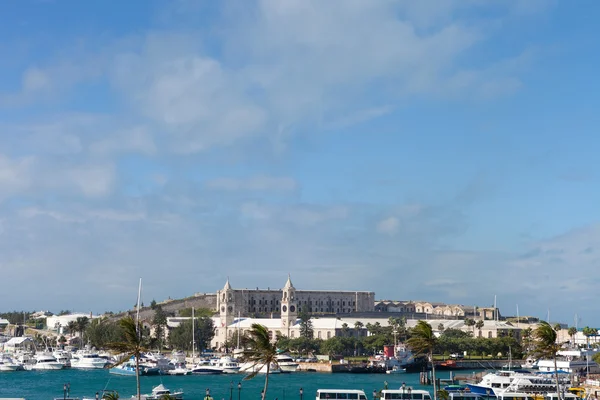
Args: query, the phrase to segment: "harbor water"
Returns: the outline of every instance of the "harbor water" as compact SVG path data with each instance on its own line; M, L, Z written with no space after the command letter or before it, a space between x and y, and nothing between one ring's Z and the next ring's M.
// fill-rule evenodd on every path
M101 394L104 389L118 391L120 399L128 399L136 393L136 380L134 376L120 376L109 374L108 370L86 370L69 369L57 371L20 371L0 373L0 398L24 398L28 400L39 400L62 399L65 395L63 388L65 384L70 384L70 398L94 397L97 391ZM314 400L317 389L338 388L364 390L368 399L372 399L373 390L382 390L387 383L389 389L399 389L403 383L416 389L425 389L431 391L433 387L419 385L419 373L393 374L366 374L298 372L286 374L274 374L269 376L269 385L266 400ZM224 375L152 376L141 376L140 380L142 393L150 393L154 387L162 383L172 391L179 389L184 390L184 400L203 400L207 389L215 400L261 400L261 394L265 381L264 374L248 380L243 380L243 374ZM438 378L447 379L449 372L439 372ZM303 392L301 399L300 394L301 387ZM238 391L238 383L242 384Z

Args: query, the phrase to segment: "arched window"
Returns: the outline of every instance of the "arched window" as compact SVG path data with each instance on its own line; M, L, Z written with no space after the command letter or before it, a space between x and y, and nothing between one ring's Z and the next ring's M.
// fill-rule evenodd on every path
M490 330L488 333L488 338L492 338L492 333Z
M331 333L329 330L327 333L327 339L330 339L331 337Z
M321 331L317 331L319 332L317 334L319 339L323 338L321 336Z

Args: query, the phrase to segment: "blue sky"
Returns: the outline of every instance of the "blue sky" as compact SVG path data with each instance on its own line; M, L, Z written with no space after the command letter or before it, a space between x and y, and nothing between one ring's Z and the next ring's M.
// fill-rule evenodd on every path
M425 300L490 306L496 293L502 313L540 316L571 323L576 313L584 325L600 325L596 312L600 246L599 129L600 80L596 78L600 55L596 22L600 6L594 1L431 1L132 1L123 3L37 0L0 4L0 219L0 265L7 292L1 308L98 311L127 309L135 302L137 278L143 277L146 302L218 290L229 275L233 287L280 287L290 271L298 288L372 290L378 299Z

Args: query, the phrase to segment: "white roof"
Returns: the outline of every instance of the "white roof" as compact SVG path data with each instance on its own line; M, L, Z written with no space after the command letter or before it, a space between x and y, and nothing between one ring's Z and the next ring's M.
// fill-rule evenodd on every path
M27 341L31 342L33 340L29 337L13 337L4 344L7 345L12 345L12 346L21 344Z
M1 318L0 319L0 325L8 325L10 323L7 319Z

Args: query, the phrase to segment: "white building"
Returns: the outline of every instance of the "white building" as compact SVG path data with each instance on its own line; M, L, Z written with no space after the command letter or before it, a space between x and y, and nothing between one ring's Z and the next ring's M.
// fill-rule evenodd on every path
M76 314L59 315L61 316L56 315L47 317L46 322L47 327L49 330L53 330L60 334L64 334L69 323L72 322L76 322L78 318L85 317L89 318L91 320L100 317L98 316L93 316L92 313L87 314L81 313L74 313Z

